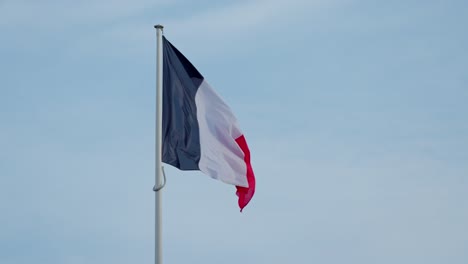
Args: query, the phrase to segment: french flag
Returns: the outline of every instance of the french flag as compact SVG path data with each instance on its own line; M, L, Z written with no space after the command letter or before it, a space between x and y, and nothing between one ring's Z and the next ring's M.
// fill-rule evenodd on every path
M163 36L163 96L162 129L162 161L181 170L199 170L211 177L231 185L235 185L237 189L238 202L241 212L253 197L255 190L255 179L250 160L250 152L246 141L236 118L229 107L207 82L204 78L185 56L180 52Z

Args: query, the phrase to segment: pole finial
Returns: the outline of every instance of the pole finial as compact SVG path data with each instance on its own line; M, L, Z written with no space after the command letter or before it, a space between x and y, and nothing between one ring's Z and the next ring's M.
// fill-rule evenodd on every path
M159 24L158 24L154 26L154 28L158 29L162 29L161 30L165 27L163 25Z

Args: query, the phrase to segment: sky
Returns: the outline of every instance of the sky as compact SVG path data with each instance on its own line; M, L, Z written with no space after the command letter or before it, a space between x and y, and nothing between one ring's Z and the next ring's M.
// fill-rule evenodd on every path
M359 0L243 0L236 1L140 0L57 1L0 0L0 264L45 263L49 264L154 263L154 149L156 24L164 24L164 35L192 62L235 112L251 149L253 166L257 180L256 195L243 212L239 213L234 187L212 179L198 172L182 172L166 164L167 184L163 191L163 263L218 263L423 264L468 264L468 31L468 2L460 0L409 0L381 1Z

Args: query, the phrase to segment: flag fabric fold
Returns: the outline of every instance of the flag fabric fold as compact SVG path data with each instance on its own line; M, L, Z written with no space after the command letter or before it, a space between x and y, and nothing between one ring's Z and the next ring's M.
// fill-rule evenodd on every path
M181 170L199 170L211 177L231 185L235 185L237 189L238 203L241 210L249 203L255 193L255 178L250 160L250 151L244 136L240 129L236 118L229 107L208 83L200 73L181 52L180 52L163 36L163 88L162 161Z

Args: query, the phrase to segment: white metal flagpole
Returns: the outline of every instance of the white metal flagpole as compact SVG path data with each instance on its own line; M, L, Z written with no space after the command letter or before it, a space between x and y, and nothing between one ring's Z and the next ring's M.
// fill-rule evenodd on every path
M162 166L162 88L163 82L162 77L163 70L162 37L163 25L155 25L157 37L157 51L156 88L156 120L155 153L155 185L154 189L155 193L155 264L162 264L162 231L161 200L161 176L163 175Z

